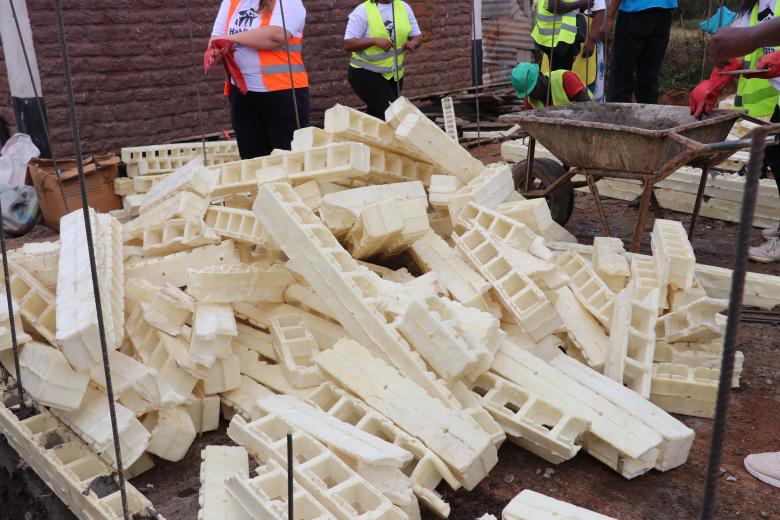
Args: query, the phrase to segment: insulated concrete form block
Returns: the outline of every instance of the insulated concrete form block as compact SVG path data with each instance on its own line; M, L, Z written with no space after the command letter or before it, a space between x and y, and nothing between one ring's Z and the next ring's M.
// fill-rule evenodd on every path
M444 403L454 403L452 396L427 368L419 356L390 324L384 311L374 307L380 296L375 283L378 277L358 264L338 242L333 235L289 187L282 184L262 186L254 207L255 213L287 255L295 269L322 298L329 302L330 309L350 336L363 343L380 355L389 360L408 377Z
M349 520L364 515L368 518L395 520L405 518L404 514L394 507L392 503L317 440L302 431L292 431L293 441L293 448L297 461L293 469L295 480L310 493L339 520ZM239 415L233 418L228 429L228 435L236 442L244 446L250 454L263 460L286 464L287 454L287 434L291 429L289 425L277 417L270 415L247 424Z
M367 205L363 210L355 225L346 237L349 246L349 251L352 257L358 259L366 259L376 255L390 241L395 239L400 235L403 228L403 221L400 209L396 201L391 199Z
M241 376L241 369L239 357L231 355L216 360L212 366L206 371L205 377L201 378L203 381L203 390L206 395L213 395L232 390L240 386Z
M458 489L461 485L446 464L421 441L407 433L359 399L340 389L331 383L324 383L308 397L307 401L332 416L380 439L388 441L413 454L414 459L409 463L405 471L411 479L413 491L422 503L443 518L449 517L450 507L436 490L439 484L444 481L453 489Z
M626 281L630 276L630 272L628 260L624 255L625 253L622 240L618 238L610 237L595 237L593 243L593 252L592 257L593 267L595 271L612 291L617 293L625 287Z
M175 408L163 409L152 412L144 418L142 424L149 432L151 436L147 451L165 460L177 462L183 459L196 437L195 427L185 406L180 406Z
M68 362L78 371L85 372L101 360L101 344L98 327L98 317L93 290L86 230L82 212L75 211L62 218L60 223L61 247L57 293L56 337ZM122 257L121 225L116 219L105 214L98 214L90 208L91 233L93 240L98 283L102 309L106 346L108 350L115 350L121 345L124 335L124 265Z
M196 433L204 433L218 430L220 425L221 397L218 395L206 395L198 384L185 404L186 409L195 428Z
M147 322L162 331L173 336L180 335L185 324L190 322L195 308L195 302L192 297L177 287L170 284L158 285L142 278L129 278L126 283L126 309L133 309L135 305L140 303L142 316Z
M401 97L390 105L386 112L386 120L395 130L395 135L405 143L407 148L413 149L416 155L423 157L429 162L433 164L436 171L457 176L465 184L484 170L484 165L466 150L447 136L440 128L405 98Z
M273 341L274 351L279 364L290 384L298 388L306 388L318 385L325 381L322 373L314 363L313 358L319 351L319 347L311 331L299 316L290 314L272 318L270 325L270 330Z
M452 97L447 97L441 98L441 103L443 114L446 134L456 142L458 142L457 121Z
M10 320L6 294L0 295L0 353L13 349L13 339L11 333L11 318ZM20 345L31 341L31 337L24 332L20 312L20 308L18 303L12 301L14 313L14 324L17 344ZM0 277L1 282L3 277Z
M75 372L70 366L60 351L51 346L36 342L30 342L23 346L19 355L19 362L22 380L24 388L32 397L45 406L64 411L73 411L79 407L85 395L89 379L86 375Z
M612 403L626 411L660 434L663 439L655 465L655 470L666 471L686 463L694 438L694 431L656 405L620 384L564 355L560 354L547 362L573 380L581 384L604 397Z
M433 169L431 165L426 162L420 162L400 154L388 151L375 147L369 147L370 151L370 173L366 178L355 179L359 181L371 183L400 183L406 181L421 181L425 186L429 184Z
M670 342L708 342L722 337L725 331L725 317L719 314L727 308L729 301L705 297L662 316L658 321L657 333L658 338Z
M255 193L258 187L257 171L266 165L278 163L278 160L270 157L259 157L254 159L232 161L221 165L215 168L219 174L217 185L212 193L212 198L225 197L232 195L243 193ZM283 177L277 180L282 181Z
M270 334L245 323L237 322L237 334L233 339L233 345L240 345L263 356L267 360L277 362L273 347L272 338Z
M376 357L356 342L344 339L331 348L316 355L314 360L328 376L338 381L340 385L365 400L367 404L394 422L408 433L417 437L442 458L452 469L466 489L472 489L490 471L497 461L497 451L491 439L466 411L449 408L426 393L422 388Z
M282 465L274 461L268 461L264 467L258 469L258 475L250 479L233 476L224 481L224 492L227 497L231 520L286 520L288 516L288 474ZM301 485L293 480L293 507L296 520L336 520L333 515ZM225 511L220 509L220 516L215 516L213 520L223 520Z
M431 176L428 196L430 205L438 210L448 211L448 204L453 195L465 185L456 177L451 175L445 175L435 174Z
M327 302L320 297L317 293L307 286L297 284L293 284L286 289L284 297L286 303L303 309L307 311L320 316L325 319L337 322L337 318L329 311Z
M706 418L714 418L720 374L719 369L694 368L687 366L668 363L655 363L650 400L668 412Z
M190 160L198 156L202 156L204 144L199 142L131 147L121 148L121 159L128 167L128 176L132 178L138 175L143 175L148 168L144 168L144 161L151 161L159 159L171 159ZM226 141L210 141L205 143L208 158L207 165L231 157L238 158L238 147L235 139Z
M304 399L317 387L299 388L293 387L287 379L279 364L271 364L260 361L249 362L249 360L242 357L240 369L242 374L251 378L263 386L279 394L292 395Z
M554 520L559 518L569 520L616 520L616 519L558 500L530 490L524 490L509 503L502 513L502 520Z
M770 309L780 304L780 276L775 276L758 273L749 272L746 274L745 285L744 304ZM713 298L728 298L731 288L732 270L724 268L697 264L696 271L696 276L709 296Z
M107 398L103 393L88 387L82 403L78 409L68 412L57 410L51 410L56 415L99 455L114 468L116 467L115 450L109 413ZM136 418L130 410L118 403L115 403L116 417L123 463L130 466L144 453L151 439L150 434Z
M451 197L448 204L448 209L453 225L457 222L461 212L466 205L471 202L489 209L493 209L502 203L510 193L514 192L515 188L511 168L507 165L491 165L483 170L480 174L472 179Z
M22 246L8 252L8 258L12 260L19 266L29 273L41 283L46 288L50 290L56 290L58 271L60 244L59 240L53 242L35 242L23 244Z
M525 250L541 259L546 260L552 259L552 252L546 247L542 238L524 224L489 208L470 201L461 211L458 221L459 228L470 229L475 225L479 225L490 233L493 237L502 241L507 245L520 250Z
M219 241L219 237L199 219L192 219L176 218L152 225L144 229L140 241L141 248L145 256L158 256L171 254L201 246L213 244Z
M546 200L542 198L503 203L495 209L506 216L524 224L547 241L555 241L577 243L577 239L563 227L558 224L553 220L548 206Z
M570 251L556 258L556 263L570 279L569 286L582 305L608 330L611 326L615 295L582 256L578 252Z
M481 396L480 403L494 418L513 442L551 463L557 464L572 458L578 453L581 447L581 439L590 427L590 424L572 413L561 409L495 374L488 373L476 379L476 389Z
M182 192L190 192L205 198L210 198L218 179L218 173L203 166L203 157L197 157L153 185L143 198L140 208L141 214Z
M192 331L190 339L190 358L196 363L209 367L213 365L216 359L221 359L232 355L232 340L238 333L235 317L231 305L223 304L197 303L192 326Z
M215 398L221 400L223 417L228 421L236 414L241 415L245 420L250 421L260 418L262 414L256 407L257 400L269 396L276 395L271 391L247 375L242 375L240 385L236 388L223 393Z
M122 197L134 194L136 193L133 183L133 178L122 177L114 179L114 191L118 196Z
M196 270L213 265L231 266L240 264L240 260L233 241L227 240L217 245L210 245L170 255L145 259L127 264L125 271L126 279L137 277L144 278L154 283L161 285L168 283L177 287L183 287L187 285L187 277L188 269Z
M589 366L597 370L603 370L605 358L610 348L610 339L601 325L580 302L569 287L563 287L548 295L564 324L566 336L576 348Z
M234 310L237 318L245 321L258 328L268 330L270 326L270 321L273 317L289 314L295 314L301 317L304 322L311 330L321 348L327 348L331 346L341 338L347 335L345 329L340 325L299 308L286 304L260 303L251 304L238 302L234 304ZM265 357L271 359L275 356L272 352L270 357L266 353L264 348L260 353Z
M655 466L663 439L659 433L635 417L627 410L613 403L599 393L572 379L557 368L552 366L528 351L505 342L496 355L492 371L528 391L541 396L556 407L574 414L591 423L591 428L583 440L583 449L602 462L625 477L630 479L647 472Z
M239 301L280 303L284 302L284 291L295 281L290 271L281 266L275 265L268 268L243 264L233 266L217 265L206 266L200 269L187 269L187 292L200 303L230 303Z
M661 280L655 261L652 257L642 257L638 255L634 255L631 259L630 267L631 279L634 284L635 298L641 300L645 300L654 291L658 292L659 309L668 309L668 285Z
M140 176L132 178L127 178L132 182L133 194L146 194L151 190L153 186L161 181L170 174L166 173L166 174Z
M694 343L668 343L664 341L658 341L656 345L654 361L658 363L668 363L688 366L692 368L707 368L720 370L722 361L722 346L718 345ZM732 388L739 388L741 375L743 370L745 354L738 350L735 354L734 369L732 384Z
M122 229L123 241L127 243L134 239L142 238L145 229L173 219L199 220L203 218L209 204L209 200L189 192L181 192L131 221L125 224Z
M300 184L312 180L323 182L340 182L369 175L371 170L371 160L369 147L359 143L346 142L330 144L297 152L285 151L269 158L276 164L261 167L257 173L258 183L264 183L269 178L277 179L285 178L294 184Z
M293 151L301 151L345 140L336 138L335 136L320 128L314 127L304 127L296 130L293 134L293 138L290 149Z
M294 189L302 199L306 205L310 207L313 210L318 210L322 199L322 194L320 190L319 183L315 180L311 180L298 185Z
M681 222L672 220L656 219L651 237L651 246L661 280L668 284L680 289L688 289L692 286L696 267L696 258L686 232Z
M545 295L531 279L517 269L502 253L498 243L481 227L475 226L461 236L453 235L453 239L460 250L469 261L491 284L496 295L514 320L536 341L558 330L562 325L561 319Z
M249 460L247 450L240 446L207 446L201 452L201 456L199 506L198 520L234 520L238 518L232 512L227 484L232 477L241 482L249 479Z
M131 357L118 351L111 351L109 355L113 389L117 399L124 400L132 393L148 402L151 406L160 407L166 407L177 406L184 403L184 397L176 395L164 382L160 380L155 370ZM106 388L105 373L101 362L90 369L90 378L92 382L105 392Z
M43 286L38 280L11 260L9 260L11 294L14 301L18 306L13 309L21 315L25 323L29 324L37 333L52 345L57 345L56 334L56 298L54 294ZM22 338L22 327L17 327L18 340Z
M257 221L252 211L218 206L210 206L205 215L204 220L207 225L214 230L216 234L224 238L228 238L243 242L266 247L272 247L275 245L269 239L268 235L263 228Z

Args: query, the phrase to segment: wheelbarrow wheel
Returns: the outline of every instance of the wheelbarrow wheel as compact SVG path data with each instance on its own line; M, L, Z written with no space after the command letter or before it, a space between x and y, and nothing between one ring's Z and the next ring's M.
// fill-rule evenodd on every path
M566 179L547 195L546 198L553 220L562 226L566 224L570 218L574 208L574 189L570 179ZM543 190L552 185L562 176L567 175L567 170L561 165L555 161L547 158L535 158L529 185L529 191ZM522 194L525 189L525 181L527 166L527 161L523 160L515 164L512 170L516 190Z

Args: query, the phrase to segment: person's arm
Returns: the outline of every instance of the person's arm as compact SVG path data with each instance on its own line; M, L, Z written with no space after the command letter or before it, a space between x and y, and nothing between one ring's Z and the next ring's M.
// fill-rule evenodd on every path
M709 56L713 63L721 64L731 58L746 56L762 46L780 46L780 16L751 27L732 27L720 29L711 39L709 45Z
M414 51L418 49L422 45L423 39L422 35L418 35L416 36L410 37L404 45L402 49L404 51Z
M572 1L560 0L546 0L547 11L556 14L563 14L571 11L590 8L593 4L593 0L576 0Z
M289 39L293 37L292 33L287 32L287 37L285 37L285 30L281 27L269 25L261 28L232 35L225 35L220 38L242 45L260 50L264 50L276 48L282 46Z
M382 48L385 51L389 51L392 47L392 43L389 39L379 38L352 38L343 40L343 45L345 50L351 52L357 52L362 51L370 47L375 46Z
M603 34L603 38L606 38L611 33L613 28L616 15L623 0L611 0L608 7L607 11L607 15L602 23L601 33Z
M591 57L595 49L597 41L603 41L603 34L601 30L605 14L605 10L601 10L594 13L587 39L584 43L582 52L582 56L587 58Z

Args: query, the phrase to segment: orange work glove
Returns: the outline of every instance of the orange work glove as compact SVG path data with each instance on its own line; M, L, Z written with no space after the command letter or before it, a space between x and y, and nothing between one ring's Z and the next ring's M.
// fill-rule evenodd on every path
M711 74L710 78L701 82L691 93L690 98L690 107L691 113L694 117L699 118L711 112L718 103L723 90L726 86L734 81L737 76L717 76L721 72L741 69L742 65L741 61L733 58L726 66L714 69Z
M743 76L750 78L757 78L770 79L780 77L780 52L776 51L765 55L757 61L756 68L759 69L768 69L767 72L751 74L746 74Z

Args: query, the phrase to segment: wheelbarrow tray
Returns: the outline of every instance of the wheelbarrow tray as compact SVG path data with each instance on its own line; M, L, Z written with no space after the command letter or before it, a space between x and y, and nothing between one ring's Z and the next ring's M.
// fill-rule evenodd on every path
M695 157L697 149L700 145L724 141L737 120L743 115L740 111L716 110L702 120L698 120L690 115L688 108L675 106L590 102L535 110L513 116L512 120L521 124L522 128L567 166L593 170L653 174L682 157Z

